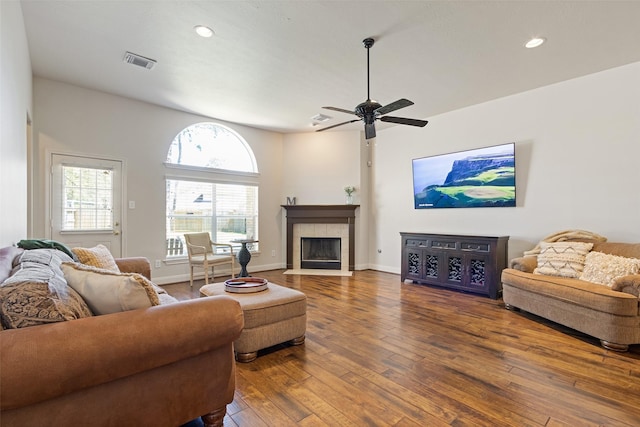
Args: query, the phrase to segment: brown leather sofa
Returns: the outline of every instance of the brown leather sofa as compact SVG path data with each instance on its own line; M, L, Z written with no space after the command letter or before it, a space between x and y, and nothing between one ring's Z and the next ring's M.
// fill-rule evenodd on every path
M618 351L627 351L630 344L640 344L640 275L630 275L620 278L610 287L573 278L557 277L532 273L537 265L537 256L526 256L510 260L510 267L502 271L503 299L507 308L523 310L600 339L602 346L608 349ZM640 244L605 242L594 241L592 251L630 258L640 258Z
M232 344L243 328L243 315L239 304L231 298L223 296L212 298L203 298L147 308L17 329L5 329L0 332L0 420L2 426L75 426L88 425L111 426L141 425L158 426L179 426L200 416L206 426L222 426L227 404L232 403L235 387L235 365ZM148 260L137 258L116 260L122 271L150 271ZM0 274L9 258L6 249L0 249Z

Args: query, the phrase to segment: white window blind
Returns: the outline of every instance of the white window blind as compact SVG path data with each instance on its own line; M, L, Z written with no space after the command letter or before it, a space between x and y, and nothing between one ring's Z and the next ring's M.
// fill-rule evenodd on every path
M111 230L113 222L113 171L108 169L79 167L63 165L62 170L62 219L61 230L68 231Z
M209 232L212 240L219 243L231 243L232 240L258 238L258 186L235 184L173 179L167 179L166 183L167 229L167 257L186 255L186 249L180 249L184 244L184 233L197 232Z

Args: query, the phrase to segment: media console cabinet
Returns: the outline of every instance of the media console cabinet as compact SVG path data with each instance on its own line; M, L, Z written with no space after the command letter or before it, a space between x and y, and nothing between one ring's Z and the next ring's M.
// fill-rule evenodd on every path
M499 298L503 292L500 279L502 270L507 267L508 245L508 236L493 237L489 236L475 236L409 233L401 232L402 245L401 278L403 283L407 280L411 280L415 283L434 285L474 293L486 295L494 299Z

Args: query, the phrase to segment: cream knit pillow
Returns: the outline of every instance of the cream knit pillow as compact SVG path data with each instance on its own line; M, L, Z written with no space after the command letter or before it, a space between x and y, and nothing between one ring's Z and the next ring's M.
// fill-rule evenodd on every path
M623 257L594 251L589 253L586 257L585 266L582 274L579 279L612 287L614 280L620 277L640 273L640 259Z

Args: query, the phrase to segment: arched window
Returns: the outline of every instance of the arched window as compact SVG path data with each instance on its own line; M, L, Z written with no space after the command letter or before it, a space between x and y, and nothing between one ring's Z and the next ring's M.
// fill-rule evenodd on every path
M165 165L176 173L168 172L166 182L166 257L175 257L186 256L184 241L184 233L207 231L214 242L235 244L233 240L258 239L258 178L256 161L252 150L241 136L227 127L213 123L206 122L192 125L184 129L174 138L169 149ZM252 248L257 251L257 244Z
M167 162L173 164L241 172L258 172L252 150L240 135L227 127L213 123L207 122L192 125L181 131L174 139L169 149Z

